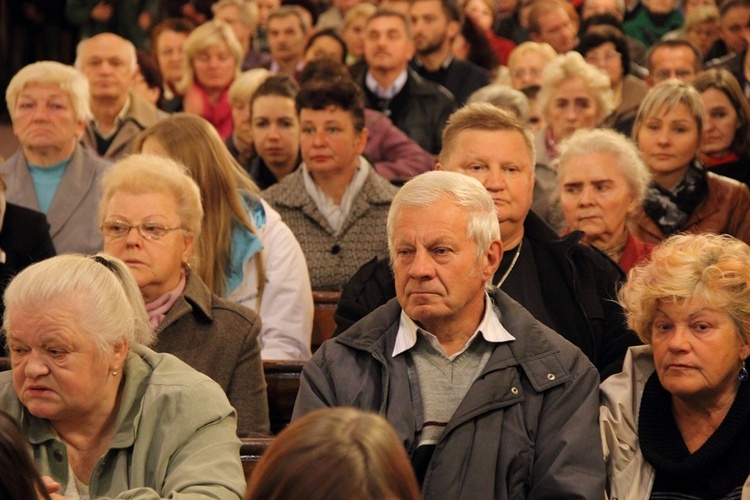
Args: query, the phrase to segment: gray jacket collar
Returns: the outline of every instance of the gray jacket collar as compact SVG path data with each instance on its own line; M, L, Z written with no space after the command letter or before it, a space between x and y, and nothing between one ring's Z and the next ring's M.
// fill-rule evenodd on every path
M46 216L50 227L50 235L54 239L63 228L68 220L82 202L83 196L66 196L61 194L80 193L88 193L94 186L96 171L85 163L85 155L88 154L83 147L77 145L66 168ZM24 200L23 205L41 212L27 162L21 149L14 155L15 163L13 174L6 178L8 185L7 192L15 194L8 201Z
M548 334L558 335L540 323L526 310L503 292L496 288L489 293L500 310L500 320L504 327L515 336L516 340L498 345L478 379L480 380L492 372L514 366L520 366L536 391L540 392L563 383L569 379L570 375L560 362L556 354L560 351L548 338ZM386 367L390 364L390 354L393 350L398 327L401 308L395 297L380 308L385 314L374 314L361 320L358 328L353 328L337 337L336 342L361 350L368 351ZM389 324L383 326L383 318L388 318Z

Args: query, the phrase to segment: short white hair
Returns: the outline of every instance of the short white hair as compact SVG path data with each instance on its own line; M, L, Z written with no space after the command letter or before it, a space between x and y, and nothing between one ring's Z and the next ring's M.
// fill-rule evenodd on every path
M430 206L446 198L454 200L457 206L466 210L468 218L467 237L474 240L477 246L477 260L490 248L493 241L500 240L500 229L493 200L485 188L478 180L460 173L445 171L430 171L417 176L408 181L398 192L392 201L387 220L387 228L389 252L392 260L395 255L394 240L395 222L402 209Z
M129 269L120 259L104 254L90 256L79 254L64 254L41 261L21 271L9 284L4 295L5 306L4 325L9 332L13 332L13 325L10 319L12 310L41 310L59 303L80 304L85 313L77 318L79 327L94 340L101 352L107 352L108 348L127 340L129 344L149 345L155 339L140 291Z
M571 163L575 163L575 159L592 153L610 153L616 158L614 165L624 176L627 182L630 193L634 196L639 205L644 201L652 176L642 159L639 150L632 141L623 135L612 130L599 129L591 130L578 130L566 140L562 144L560 148L561 154L559 160L557 175L559 181ZM561 187L558 182L558 194Z
M129 70L131 75L135 74L138 67L137 64L136 46L130 41L112 33L100 33L99 35L107 34L120 39L124 44L130 58ZM81 54L85 46L93 41L96 36L81 40L78 44L76 50L76 58L73 66L79 70L83 70L83 63Z
M86 122L92 118L89 101L89 84L85 76L72 67L58 62L50 61L41 61L25 66L12 78L6 91L6 102L11 119L13 119L18 96L27 86L35 84L42 85L56 85L70 97L77 120Z

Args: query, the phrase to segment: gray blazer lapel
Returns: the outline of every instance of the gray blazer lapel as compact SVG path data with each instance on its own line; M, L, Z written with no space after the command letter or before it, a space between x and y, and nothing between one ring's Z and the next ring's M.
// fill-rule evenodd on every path
M8 160L9 169L3 169L3 176L7 185L7 201L32 210L41 211L38 200L29 171L28 165L21 149Z
M47 219L51 227L50 232L53 240L93 186L95 174L93 166L85 165L83 148L79 146L75 151L63 175L47 214ZM92 212L91 217L95 218L96 214Z

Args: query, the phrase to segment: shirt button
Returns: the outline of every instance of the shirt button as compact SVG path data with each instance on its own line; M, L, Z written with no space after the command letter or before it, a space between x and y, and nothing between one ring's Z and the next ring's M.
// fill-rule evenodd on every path
M548 380L552 381L556 379L556 376L552 373L548 373L547 376Z
M331 253L334 255L338 254L341 250L341 248L339 244L334 244L331 249Z
M55 460L60 463L63 462L63 456L62 452L58 449L54 451L53 455Z
M517 387L512 387L511 389L511 393L515 395L518 395L519 393L519 391Z

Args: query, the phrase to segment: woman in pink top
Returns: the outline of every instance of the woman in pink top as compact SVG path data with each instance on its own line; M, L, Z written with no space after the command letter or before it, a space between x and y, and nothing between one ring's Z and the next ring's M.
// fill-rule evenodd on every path
M184 75L180 85L185 95L183 105L184 111L204 118L215 127L223 139L227 138L233 130L231 107L228 98L228 88L239 74L242 57L242 49L231 28L226 22L214 20L197 27L189 36L184 45L185 60L184 65Z

